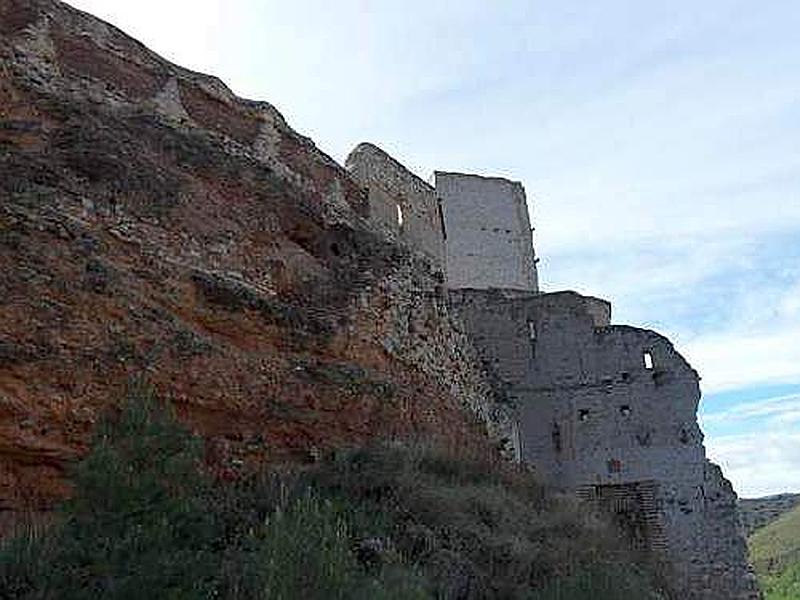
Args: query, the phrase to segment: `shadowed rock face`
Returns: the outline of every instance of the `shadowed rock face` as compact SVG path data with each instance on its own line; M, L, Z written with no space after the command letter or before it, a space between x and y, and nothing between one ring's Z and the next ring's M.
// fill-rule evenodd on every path
M144 373L187 422L210 440L210 453L221 469L267 460L298 458L379 436L439 435L457 446L479 443L490 413L486 391L458 333L451 328L440 278L425 259L386 241L366 220L366 194L337 164L288 127L272 105L236 98L219 80L171 65L110 25L51 0L0 0L0 447L0 511L47 508L68 492L63 468L86 450L97 415L120 398L131 375Z

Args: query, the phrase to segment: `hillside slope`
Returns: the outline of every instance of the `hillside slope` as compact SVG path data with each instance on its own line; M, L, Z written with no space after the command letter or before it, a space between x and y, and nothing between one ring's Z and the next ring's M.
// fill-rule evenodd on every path
M780 494L766 497L747 499L739 499L738 504L740 514L747 536L751 535L757 530L774 521L800 504L800 494Z
M800 596L800 505L768 525L755 531L749 538L749 543L751 558L762 585L767 600L797 600Z
M135 374L143 373L177 408L183 420L209 440L209 460L231 473L268 460L317 460L329 448L358 444L376 437L439 436L455 446L480 447L496 415L462 337L450 324L440 274L425 260L381 237L364 218L365 196L346 171L288 126L272 105L236 98L219 80L172 65L110 25L54 0L0 0L0 272L0 523L18 510L44 510L68 492L63 469L84 453L98 415Z
M493 600L657 600L662 598L647 567L627 549L611 523L582 509L573 499L555 496L536 483L531 474L495 461L467 459L422 443L375 444L337 454L309 467L266 471L222 486L198 469L201 444L169 416L147 390L141 386L130 395L121 413L101 422L94 448L76 472L77 491L72 502L60 512L56 524L40 534L0 543L0 600L103 598L141 598L143 589L152 598L213 598L266 600Z

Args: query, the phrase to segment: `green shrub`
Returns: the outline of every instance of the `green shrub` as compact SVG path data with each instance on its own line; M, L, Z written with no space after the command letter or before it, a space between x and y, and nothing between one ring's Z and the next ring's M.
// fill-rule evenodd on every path
M749 538L750 556L765 596L766 600L795 600L800 597L800 506L796 506L765 526L756 530Z
M636 598L653 598L655 586L645 567L638 565L612 525L582 512L572 500L551 495L528 474L489 461L458 458L426 445L394 445L376 445L341 454L309 476L322 493L336 497L349 507L350 520L359 537L380 536L392 538L407 561L419 567L429 583L429 589L436 598L530 598L533 590L541 587L544 598L565 598L569 596L552 596L551 586L577 590L580 585L609 590L610 597L625 597L630 589L637 589ZM627 567L618 569L625 577L604 577L605 573L614 572L618 564Z
M145 385L137 385L131 391L129 400L115 419L107 419L99 426L92 452L74 470L76 493L63 510L61 524L43 540L25 540L6 552L37 552L26 579L30 597L38 598L138 598L146 588L163 597L207 597L214 586L214 558L213 545L218 533L217 524L205 505L210 486L200 471L200 446L198 441L176 423L168 411L159 406ZM188 592L183 594L186 581L191 581Z
M257 473L234 483L218 484L203 470L201 442L182 427L145 385L134 385L124 406L99 426L92 451L74 470L75 496L61 510L57 524L43 535L26 535L0 547L0 598L41 599L215 598L285 600L354 600L491 599L565 600L656 597L647 570L636 564L609 524L579 511L574 501L551 495L528 474L487 460L461 458L422 444L385 444L343 452L312 468Z
M258 555L265 599L292 600L296 598L331 600L386 598L424 598L428 596L410 574L393 573L390 583L367 576L352 550L352 538L348 527L340 513L329 500L322 500L310 494L297 499L284 510L276 510L265 522L262 542Z
M118 415L100 424L93 449L74 471L75 495L61 510L60 523L42 537L24 536L0 547L0 598L60 599L217 598L321 599L326 598L360 598L413 599L425 597L412 570L367 572L357 560L346 522L331 502L315 497L311 491L269 475L229 486L218 486L202 471L200 441L178 424L169 410L160 406L147 386L135 385Z
M760 583L763 589L765 600L797 600L800 596L800 561L786 568L777 575L767 575L760 578Z
M550 582L543 588L530 595L528 600L619 600L623 598L628 598L638 600L658 600L659 596L653 588L648 576L642 569L628 563L615 565L596 566L570 576L556 579Z

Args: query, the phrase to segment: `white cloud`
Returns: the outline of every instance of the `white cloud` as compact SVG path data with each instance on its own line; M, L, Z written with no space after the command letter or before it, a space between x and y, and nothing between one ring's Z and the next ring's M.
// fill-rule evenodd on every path
M703 418L704 424L713 423L728 423L758 418L768 418L773 425L791 422L797 419L800 408L800 394L790 394L751 402L737 404L732 407L722 411L711 413L706 413Z
M797 286L800 281L797 272L784 271L771 273L760 273L760 278L743 272L740 285L731 287L725 297L712 300L726 315L718 330L697 335L685 343L685 354L701 371L704 377L703 385L705 392L764 384L800 383L800 313L791 310ZM791 252L784 257L776 257L777 263L797 261L797 257ZM800 265L795 262L794 271ZM792 275L787 282L787 274Z
M717 391L739 387L750 387L756 384L794 383L800 380L800 324L795 324L791 328L778 331L771 331L762 335L754 334L748 335L734 329L719 335L702 337L687 344L684 353L703 374L703 387L706 392Z
M707 441L708 456L721 465L726 475L733 483L740 497L756 497L791 491L800 493L800 434L794 429L773 428L769 430L739 435L719 436Z

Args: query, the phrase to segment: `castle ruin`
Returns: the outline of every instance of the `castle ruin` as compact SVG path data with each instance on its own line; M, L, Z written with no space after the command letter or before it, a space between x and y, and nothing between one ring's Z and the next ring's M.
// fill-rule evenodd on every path
M529 464L544 482L582 497L590 506L613 514L634 546L668 571L676 596L693 600L743 600L761 597L748 562L746 543L739 524L735 493L719 468L707 459L696 415L700 397L699 376L666 338L653 331L611 323L611 305L607 301L567 291L547 293L540 291L524 186L506 179L436 171L431 186L374 145L361 143L349 156L345 164L356 180L368 190L370 217L387 235L427 256L446 282L450 304L480 358L497 402L512 405L514 414L507 441L515 458Z

